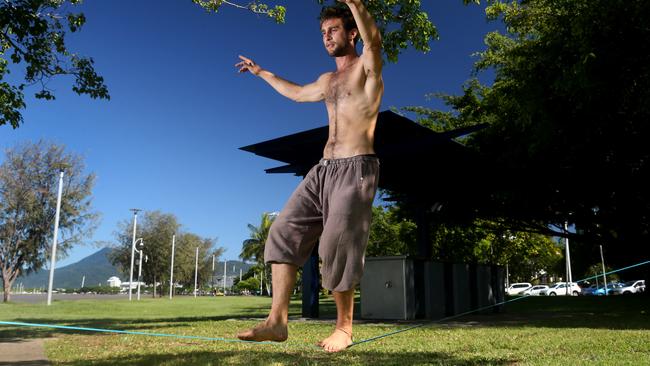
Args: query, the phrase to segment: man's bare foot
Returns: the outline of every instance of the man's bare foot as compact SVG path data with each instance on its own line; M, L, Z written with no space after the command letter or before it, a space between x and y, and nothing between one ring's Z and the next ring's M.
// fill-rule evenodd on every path
M332 334L327 338L318 343L318 346L322 347L325 351L330 352L338 352L343 350L350 346L353 343L351 331L348 331L341 328L335 328Z
M253 328L240 332L237 336L239 339L249 341L267 341L284 342L288 337L288 332L286 324L271 324L267 321L259 324Z

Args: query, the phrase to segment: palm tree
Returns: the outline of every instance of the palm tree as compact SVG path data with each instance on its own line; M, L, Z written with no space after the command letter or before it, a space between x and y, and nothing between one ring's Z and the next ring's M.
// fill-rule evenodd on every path
M242 245L242 250L240 256L241 259L245 261L252 261L256 262L257 266L264 268L267 291L270 293L270 274L266 269L264 262L264 249L271 225L278 214L264 212L262 215L260 225L257 227L251 224L247 225L250 232L250 238L245 240Z

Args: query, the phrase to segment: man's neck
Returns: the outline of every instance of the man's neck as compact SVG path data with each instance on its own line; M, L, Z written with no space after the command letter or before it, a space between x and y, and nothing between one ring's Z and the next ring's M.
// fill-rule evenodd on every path
M359 57L356 52L357 51L352 51L350 52L344 56L336 57L335 60L337 67L337 71L340 71L345 69L355 62L358 58Z

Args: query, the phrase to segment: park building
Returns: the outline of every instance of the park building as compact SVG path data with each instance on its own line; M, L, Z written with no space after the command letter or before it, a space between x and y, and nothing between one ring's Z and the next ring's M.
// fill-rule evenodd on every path
M109 287L121 287L122 281L116 276L111 276L107 281Z
M137 289L138 285L138 282L133 282L131 283L127 281L125 282L121 282L120 285L120 291L127 291L129 290L129 286L130 284L130 289L134 289L133 290ZM146 287L146 283L142 282L140 282L140 286L142 287Z

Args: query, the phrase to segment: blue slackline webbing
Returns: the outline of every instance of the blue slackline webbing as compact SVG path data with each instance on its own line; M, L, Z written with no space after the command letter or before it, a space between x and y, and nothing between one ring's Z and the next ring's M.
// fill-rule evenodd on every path
M268 341L250 341L235 339L231 339L219 337L211 337L197 336L173 334L130 331L95 328L81 327L32 323L18 322L4 321L0 321L0 324L9 325L29 327L45 328L49 328L95 332L112 333L134 335L138 335L175 338L211 341L218 341L232 343L264 344L277 345L281 345L281 343Z

